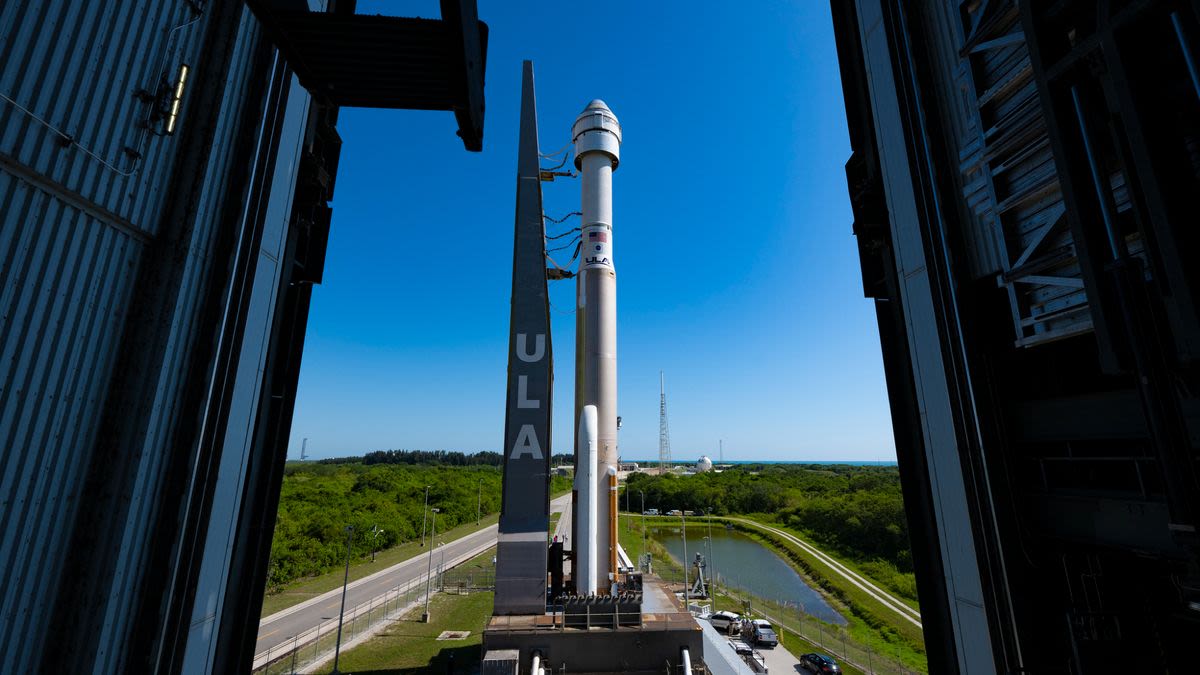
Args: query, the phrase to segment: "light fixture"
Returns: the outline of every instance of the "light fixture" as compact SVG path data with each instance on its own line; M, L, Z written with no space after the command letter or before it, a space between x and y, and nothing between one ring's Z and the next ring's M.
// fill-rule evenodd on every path
M167 134L173 134L177 123L182 99L189 70L188 64L181 64L179 74L175 84L165 130Z

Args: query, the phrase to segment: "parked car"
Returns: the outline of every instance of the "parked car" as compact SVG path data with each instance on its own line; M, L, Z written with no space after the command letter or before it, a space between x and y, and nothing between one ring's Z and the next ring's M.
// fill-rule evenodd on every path
M667 515L672 516L678 516L682 515L682 511L675 509L677 510L672 510L667 513Z
M825 655L816 653L809 653L800 656L800 663L805 669L815 673L841 673L841 669L833 659Z
M740 626L740 616L735 613L727 611L719 611L712 614L709 618L710 623L714 628L728 632L735 630Z
M752 621L752 637L755 645L772 648L778 645L778 637L771 624L767 621L763 619L756 619Z
M647 509L644 513L644 515L656 516L660 514L659 513L658 509L654 508L650 509Z

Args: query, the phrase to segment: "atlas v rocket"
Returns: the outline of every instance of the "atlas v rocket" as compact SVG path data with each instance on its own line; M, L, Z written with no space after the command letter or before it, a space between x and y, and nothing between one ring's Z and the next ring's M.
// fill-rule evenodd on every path
M575 166L580 171L582 186L581 262L577 276L576 321L575 417L576 421L576 503L574 509L575 557L574 575L577 594L609 593L617 578L617 516L615 495L618 460L616 340L616 279L613 254L612 175L618 165L622 130L616 117L602 100L593 100L576 119L571 132L575 146Z

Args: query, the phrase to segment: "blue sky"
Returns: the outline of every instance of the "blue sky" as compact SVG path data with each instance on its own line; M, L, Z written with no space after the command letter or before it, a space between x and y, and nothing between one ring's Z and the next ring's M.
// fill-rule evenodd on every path
M479 16L490 24L484 152L468 154L457 137L452 113L343 109L338 125L343 144L324 282L314 292L289 454L297 458L303 436L311 457L344 456L379 449L499 450L502 444L521 60L534 60L542 150L549 153L566 144L575 115L593 98L604 98L623 125L622 162L614 177L614 256L618 278L618 364L622 456L631 460L658 457L658 371L666 372L673 455L677 460L715 454L723 438L726 459L893 459L895 455L873 307L862 293L843 166L850 153L828 3L640 3L481 2ZM554 452L571 452L574 341L573 280L551 283L555 369ZM559 217L580 207L578 179L543 183L546 214ZM359 3L359 12L437 17L437 2ZM549 227L552 235L578 223Z

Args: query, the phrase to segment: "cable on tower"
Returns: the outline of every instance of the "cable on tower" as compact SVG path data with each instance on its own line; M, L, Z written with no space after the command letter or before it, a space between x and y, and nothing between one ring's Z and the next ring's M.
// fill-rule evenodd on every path
M557 247L553 248L547 248L546 251L548 253L565 249L569 247L574 244L578 247L581 242L578 242L573 239L567 243Z
M574 216L582 216L582 213L579 211L573 211L563 216L562 218L558 219L553 218L544 214L543 215L543 219L548 222L554 224L560 224L570 218Z
M573 233L581 232L581 227L577 227L557 235L544 237L547 240L554 240L562 238L567 236Z

